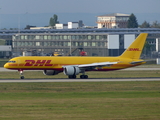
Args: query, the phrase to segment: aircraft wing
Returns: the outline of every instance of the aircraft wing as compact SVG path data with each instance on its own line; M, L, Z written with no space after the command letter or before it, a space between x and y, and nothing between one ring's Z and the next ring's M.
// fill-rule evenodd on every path
M77 66L81 69L88 69L86 68L90 69L93 69L97 67L111 66L111 65L119 63L117 62L99 62L101 63L97 63L85 64L79 65Z

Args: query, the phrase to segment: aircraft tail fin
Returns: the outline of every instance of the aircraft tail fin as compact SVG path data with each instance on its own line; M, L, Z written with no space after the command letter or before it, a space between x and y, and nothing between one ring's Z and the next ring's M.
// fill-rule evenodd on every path
M141 54L146 40L148 33L141 33L134 41L122 54L120 57L127 58L135 59L139 59Z

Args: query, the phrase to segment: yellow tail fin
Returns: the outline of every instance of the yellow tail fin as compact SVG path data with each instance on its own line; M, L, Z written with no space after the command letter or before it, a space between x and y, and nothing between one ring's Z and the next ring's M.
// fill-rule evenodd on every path
M148 33L141 33L129 47L124 51L120 57L128 58L135 59L139 59L141 54L146 40Z

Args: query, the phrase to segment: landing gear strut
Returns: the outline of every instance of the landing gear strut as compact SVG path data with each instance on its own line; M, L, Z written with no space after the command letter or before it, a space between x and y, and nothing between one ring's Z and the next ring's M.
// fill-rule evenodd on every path
M19 70L20 74L20 79L24 79L25 78L23 74L23 70Z

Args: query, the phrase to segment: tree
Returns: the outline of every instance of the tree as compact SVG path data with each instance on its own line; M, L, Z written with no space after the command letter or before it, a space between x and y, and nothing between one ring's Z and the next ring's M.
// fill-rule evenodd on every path
M54 19L54 23L60 23L58 21L58 17L55 13L53 19L54 17L53 21Z
M59 17L55 14L54 13L53 17L50 18L49 25L53 27L54 27L56 23L59 23L58 18Z
M160 23L157 22L159 21L154 21L151 26L153 28L160 28Z
M52 17L51 17L49 22L49 26L54 26L54 21Z
M150 28L150 24L147 22L145 21L142 23L143 24L139 26L142 28Z
M137 28L138 27L138 23L136 18L134 14L132 13L129 18L127 26L129 28Z

